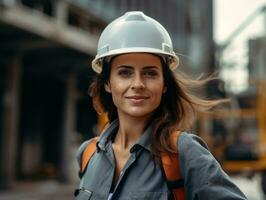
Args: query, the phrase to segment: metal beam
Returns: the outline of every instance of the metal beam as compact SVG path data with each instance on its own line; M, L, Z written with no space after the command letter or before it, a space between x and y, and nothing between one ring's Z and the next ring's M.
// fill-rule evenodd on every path
M89 55L94 55L96 52L98 36L90 33L81 29L76 28L67 24L63 26L58 21L56 18L48 16L39 11L34 10L21 5L21 6L16 5L14 6L6 6L0 7L0 22L14 26L26 31L30 32L63 45L68 47L79 51Z

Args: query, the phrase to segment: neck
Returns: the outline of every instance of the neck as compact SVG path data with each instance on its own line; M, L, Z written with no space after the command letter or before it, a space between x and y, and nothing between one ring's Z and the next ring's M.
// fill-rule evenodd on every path
M125 116L121 114L119 114L119 127L114 143L115 143L124 149L128 149L132 147L139 139L145 130L147 124L149 119L149 117L133 118L134 117Z

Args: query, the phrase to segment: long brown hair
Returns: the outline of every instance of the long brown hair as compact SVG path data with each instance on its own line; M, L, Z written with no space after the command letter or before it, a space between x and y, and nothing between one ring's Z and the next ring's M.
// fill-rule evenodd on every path
M192 79L180 71L176 72L176 73L169 69L168 64L160 57L162 65L164 81L167 91L162 96L161 102L159 106L156 110L149 124L152 126L151 147L152 154L157 157L162 152L173 152L174 150L170 148L169 141L170 135L174 130L188 131L192 126L198 112L210 111L213 108L227 101L223 99L213 100L205 99L194 93L195 89L200 88L214 78L210 77L203 79ZM110 122L118 118L117 110L113 102L111 94L106 92L104 86L109 80L112 60L109 62L103 62L103 67L102 71L92 82L90 86L91 95L98 98L101 105L104 111L107 112L108 116Z

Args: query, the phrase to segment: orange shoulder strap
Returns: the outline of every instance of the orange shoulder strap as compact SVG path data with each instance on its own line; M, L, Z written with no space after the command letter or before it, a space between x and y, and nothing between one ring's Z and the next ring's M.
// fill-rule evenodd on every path
M90 140L92 140L87 146L83 152L81 160L81 172L84 173L87 165L90 159L95 152L96 150L96 144L98 137L95 137Z
M184 183L183 179L181 176L180 172L180 168L178 156L178 153L163 153L162 155L161 153L161 158L164 171L167 179L168 185L170 187L175 198L175 200L186 200L185 196ZM180 131L175 131L175 132L171 134L170 141L171 148L177 150L177 141L179 137L180 133Z

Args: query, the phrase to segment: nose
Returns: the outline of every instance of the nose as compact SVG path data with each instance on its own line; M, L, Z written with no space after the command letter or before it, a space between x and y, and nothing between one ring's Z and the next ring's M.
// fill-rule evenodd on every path
M143 80L140 74L138 74L134 77L131 88L134 89L141 89L145 88L145 85Z

